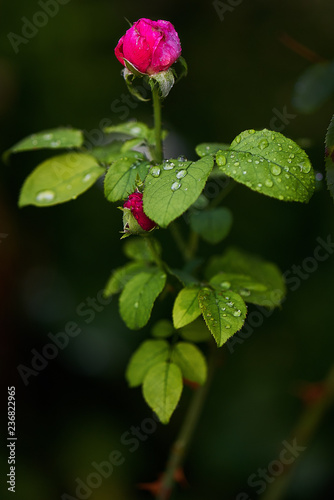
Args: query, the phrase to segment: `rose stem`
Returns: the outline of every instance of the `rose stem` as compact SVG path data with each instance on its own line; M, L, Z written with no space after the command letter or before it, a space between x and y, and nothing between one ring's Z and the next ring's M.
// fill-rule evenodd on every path
M162 144L161 115L161 105L159 93L159 87L155 84L152 89L153 108L154 114L154 118L155 140L154 159L157 164L161 164L163 160Z
M205 384L196 389L177 438L172 447L165 471L162 477L161 482L160 490L156 497L156 500L168 500L175 484L175 473L182 465L184 461L188 447L192 438L206 399L207 394L212 382L214 371L216 367L219 351L215 345L211 344L211 351L208 364L208 375Z
M314 434L319 426L321 421L327 410L334 401L334 364L330 369L326 378L323 383L323 392L322 396L314 402L307 406L300 418L291 434L291 439L296 441L298 445L306 447L309 443ZM285 494L288 487L291 476L290 472L294 462L290 466L288 465L281 475L275 478L275 481L269 484L265 494L261 496L261 500L280 500L285 498Z

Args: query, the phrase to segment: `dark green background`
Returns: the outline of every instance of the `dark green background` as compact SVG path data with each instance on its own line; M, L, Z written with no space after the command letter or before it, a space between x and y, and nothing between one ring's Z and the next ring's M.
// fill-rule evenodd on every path
M104 199L100 184L73 202L50 208L17 208L17 198L24 179L45 154L30 153L15 156L8 167L2 164L0 178L0 232L9 235L1 240L0 295L2 331L1 363L3 372L2 415L6 413L6 386L17 386L17 498L28 500L60 499L63 492L75 496L75 480L93 472L92 463L106 460L113 449L121 450L126 461L88 497L94 500L150 499L149 494L136 489L134 484L154 480L164 467L168 451L180 425L190 393L188 388L168 428L161 425L132 453L121 442L122 434L152 415L138 390L127 389L123 374L129 356L148 331L128 332L119 318L116 298L87 324L75 309L102 289L112 269L126 262L119 239L122 213ZM2 152L27 134L61 125L79 127L93 134L104 118L118 124L124 117L115 101L128 93L112 50L128 26L124 18L134 21L141 17L170 20L178 30L190 75L172 90L163 107L164 126L172 131L166 147L166 155L184 154L195 159L194 147L201 141L229 142L243 129L269 127L276 110L286 109L295 116L281 131L293 140L308 139L308 151L316 171L324 172L323 150L324 136L334 108L333 99L309 116L301 115L290 104L295 81L311 63L280 42L281 33L286 33L324 58L333 59L333 32L334 4L329 0L289 2L257 0L244 0L221 20L211 2L170 0L166 2L138 1L71 0L15 54L7 36L9 32L21 34L24 16L30 20L41 9L37 1L0 2L0 148ZM237 345L233 356L225 348L225 360L218 372L184 468L191 488L174 492L173 499L235 500L240 492L247 491L252 500L258 498L255 489L247 486L247 478L276 459L304 408L296 394L301 383L322 381L333 361L332 288L334 272L332 255L292 291L283 305L241 345ZM225 201L233 211L235 220L231 235L215 249L203 243L201 248L205 256L221 252L225 244L236 244L278 263L284 273L313 255L317 237L326 238L333 233L334 206L325 186L321 185L308 205L281 202L253 193L240 185ZM333 409L297 463L287 500L328 499L333 491ZM16 370L18 364L30 365L33 347L39 351L49 342L48 333L62 331L69 321L75 321L83 331L25 387ZM152 123L151 105L132 101L129 116ZM180 259L166 231L159 231L166 258L177 264ZM7 470L7 449L1 446L2 484Z

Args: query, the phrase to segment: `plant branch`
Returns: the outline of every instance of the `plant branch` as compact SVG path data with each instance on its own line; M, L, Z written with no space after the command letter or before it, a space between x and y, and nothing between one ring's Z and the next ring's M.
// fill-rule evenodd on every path
M162 134L161 111L161 105L158 85L154 85L152 88L152 94L153 104L154 118L155 140L154 159L157 164L161 164L163 160L162 141Z
M291 434L291 439L300 445L306 447L315 433L321 422L327 410L334 401L334 364L329 371L327 376L323 383L322 394L318 399L307 406L300 418ZM283 473L279 476L270 484L269 484L265 494L261 498L261 500L281 500L283 499L291 478L291 466L286 466L286 467Z
M175 473L182 465L199 419L213 378L213 374L217 363L217 359L219 351L215 345L211 345L211 352L208 365L208 375L205 384L197 389L190 404L178 436L172 447L165 471L161 480L160 490L156 497L156 500L166 500L169 498L175 483Z

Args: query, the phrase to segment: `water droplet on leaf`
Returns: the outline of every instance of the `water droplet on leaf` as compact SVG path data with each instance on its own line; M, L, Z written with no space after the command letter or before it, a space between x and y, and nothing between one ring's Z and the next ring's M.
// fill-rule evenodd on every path
M156 167L152 167L150 172L152 176L156 178L159 177L160 173L161 173L161 169L160 168L155 166Z
M265 185L268 187L272 187L273 185L273 181L269 179L268 178L265 182Z
M36 201L41 202L46 202L46 203L54 200L55 196L55 194L53 191L49 190L45 190L39 192L36 197Z
M222 155L223 156L219 156L216 161L218 162L216 163L220 166L222 166L226 165L226 157Z
M281 168L277 165L273 165L271 168L271 173L276 176L280 175L281 171Z
M260 141L258 146L260 146L258 147L262 150L268 147L269 144L267 140L265 139L264 139Z
M182 185L178 182L174 182L171 187L171 190L174 191L178 190L181 186Z
M180 170L176 175L177 178L179 179L183 178L187 175L187 171L185 170Z
M90 173L87 174L83 177L82 182L88 182L91 178L92 177Z

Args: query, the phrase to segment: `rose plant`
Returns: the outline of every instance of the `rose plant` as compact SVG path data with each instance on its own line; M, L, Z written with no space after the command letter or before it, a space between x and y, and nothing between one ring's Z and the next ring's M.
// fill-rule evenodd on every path
M161 100L166 98L174 83L186 74L187 66L181 55L181 44L175 28L169 21L141 19L132 25L120 39L115 49L115 55L124 67L123 75L130 91L141 98L133 84L136 79L144 79L151 89L154 114L154 127L150 128L145 123L131 121L105 128L105 144L87 148L83 131L72 128L62 128L44 131L25 138L7 152L6 156L28 150L47 149L51 151L65 150L41 163L27 178L20 193L19 206L33 205L43 207L70 201L90 188L100 177L104 176L104 194L108 201L119 204L123 214L123 237L132 236L125 241L125 252L131 261L113 272L105 287L105 297L120 293L119 306L120 315L129 329L138 330L148 325L157 298L173 297L173 306L168 317L163 317L151 326L149 337L139 345L130 360L126 372L127 381L131 387L141 386L145 400L164 425L168 423L179 402L185 381L195 387L194 401L185 417L185 424L178 441L179 446L161 483L159 498L167 498L174 480L174 473L184 459L184 452L204 401L218 351L245 324L248 303L271 309L280 305L285 293L284 279L276 265L242 249L228 246L222 254L212 255L208 262L203 263L198 254L200 238L212 245L224 240L229 233L233 220L231 211L222 204L226 195L239 183L258 193L284 201L308 202L315 188L315 175L308 156L294 141L275 131L250 129L240 132L231 143L201 143L196 148L197 159L188 160L181 155L177 158L163 158L163 139L166 135L161 126ZM159 232L169 229L184 263L176 269L167 263L159 239ZM202 195L207 182L219 183L220 193L210 202ZM333 132L329 136L328 152L333 150ZM208 356L199 344L210 346Z

